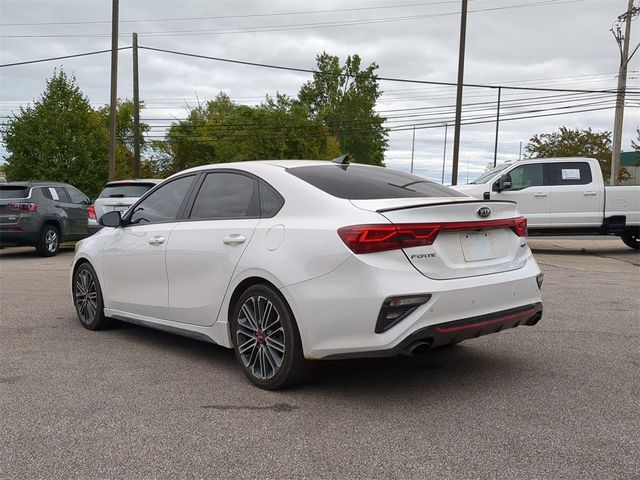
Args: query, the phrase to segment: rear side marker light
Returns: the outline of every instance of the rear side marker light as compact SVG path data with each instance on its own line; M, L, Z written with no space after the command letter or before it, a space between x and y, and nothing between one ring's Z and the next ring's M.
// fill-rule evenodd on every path
M14 211L35 212L37 209L37 204L33 203L9 203L7 206L8 209Z
M96 218L95 206L92 203L88 208L88 218L91 219L95 220Z
M428 302L432 298L430 294L396 297L392 297L385 300L380 311L375 328L375 333L381 333L390 329L414 311L420 306Z
M527 237L527 220L523 216L511 219L479 221L414 224L390 224L358 225L339 228L337 233L350 250L357 254L432 245L440 231L441 232L511 228L518 237Z

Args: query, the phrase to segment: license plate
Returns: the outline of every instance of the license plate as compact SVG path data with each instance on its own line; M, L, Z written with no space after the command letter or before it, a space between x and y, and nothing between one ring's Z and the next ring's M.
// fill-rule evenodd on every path
M489 233L469 233L460 235L462 247L465 259L468 262L487 260L496 258L495 248L493 243L493 239Z

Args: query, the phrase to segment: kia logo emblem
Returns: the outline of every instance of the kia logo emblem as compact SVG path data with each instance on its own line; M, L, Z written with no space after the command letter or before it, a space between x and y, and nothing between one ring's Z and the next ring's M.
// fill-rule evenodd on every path
M491 213L491 209L490 208L486 206L481 206L483 207L478 208L476 212L478 216L479 216L483 218L489 217Z

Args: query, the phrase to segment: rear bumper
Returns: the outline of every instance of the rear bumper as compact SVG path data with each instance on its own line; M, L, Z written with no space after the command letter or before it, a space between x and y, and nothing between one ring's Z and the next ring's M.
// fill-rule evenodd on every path
M394 356L404 353L418 342L426 344L430 348L456 343L465 340L478 337L523 325L533 326L542 318L543 309L542 302L494 313L425 327L411 334L393 348L375 351L356 353L347 353L330 355L323 358L330 359L337 359L367 357L385 357Z
M433 347L491 333L522 324L532 324L539 318L541 311L541 297L536 278L541 272L529 249L525 265L519 269L486 275L446 280L435 280L424 276L409 264L401 251L390 251L383 254L354 256L328 274L308 281L286 286L281 291L292 309L300 330L305 357L311 359L377 356L387 356L402 352L411 342L427 338ZM376 324L385 300L391 297L429 295L429 300L387 330L376 334Z
M38 242L38 232L23 231L19 232L11 231L7 229L0 228L0 245L5 246L9 245L22 246L35 246Z

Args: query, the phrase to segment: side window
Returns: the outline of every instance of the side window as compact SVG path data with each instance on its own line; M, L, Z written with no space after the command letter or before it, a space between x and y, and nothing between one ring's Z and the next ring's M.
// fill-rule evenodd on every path
M592 183L592 178L590 166L587 162L563 162L561 163L552 163L548 164L551 171L551 185L582 185Z
M259 183L260 197L261 217L268 218L273 217L282 207L284 203L284 200L280 194L272 187L262 180Z
M68 196L64 188L60 187L46 187L47 192L45 195L52 200L61 202L66 203L72 203Z
M184 200L195 177L194 174L176 179L162 186L146 198L136 206L129 218L129 224L140 224L171 221L176 220L180 208Z
M83 194L75 188L65 187L66 191L70 198L72 203L76 204L80 204L87 205L89 204L88 198Z
M256 180L247 176L233 173L220 172L207 174L194 202L189 219L213 219L254 217L258 215L257 199L255 193Z
M543 185L543 164L532 164L530 165L523 165L515 168L509 172L512 185L511 190L519 190L533 186L539 186Z

